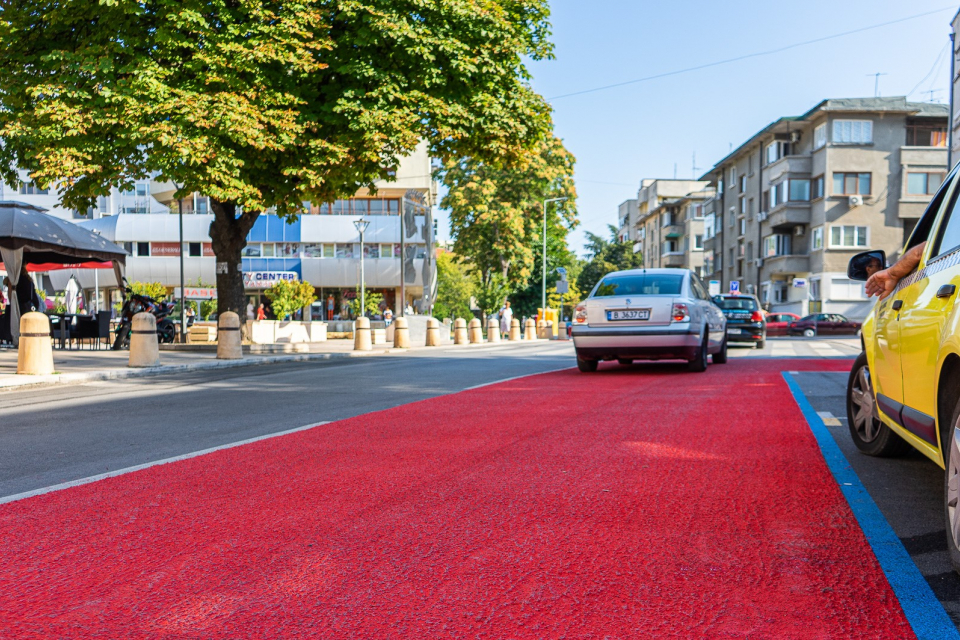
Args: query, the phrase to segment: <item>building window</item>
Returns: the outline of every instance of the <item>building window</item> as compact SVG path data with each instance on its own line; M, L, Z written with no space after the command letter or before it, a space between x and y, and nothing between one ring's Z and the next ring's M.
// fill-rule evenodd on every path
M771 186L771 209L776 207L785 201L785 183L782 182Z
M922 146L943 147L947 146L947 130L946 126L933 126L926 124L908 124L906 127L906 146Z
M242 257L256 258L261 257L261 245L258 243L246 245L242 250Z
M824 147L826 144L826 122L817 126L814 130L814 149L818 149Z
M833 175L833 195L869 195L871 192L871 173L843 173L835 172Z
M149 242L136 242L136 255L142 257L146 257L150 256L150 246Z
M867 231L868 227L864 226L840 225L831 226L831 231L830 246L833 248L860 248L867 247Z
M774 163L778 158L778 147L777 142L772 142L766 146L765 153L765 160L768 165Z
M811 180L811 199L818 199L824 197L824 176L821 175L816 177Z
M730 170L730 182L733 186L737 184L737 171L735 166L733 166Z
M202 243L189 243L188 249L190 257L202 257Z
M810 201L810 180L806 179L789 179L789 201Z
M777 282L774 287L774 303L785 303L788 301L789 289L786 282Z
M49 195L49 189L42 189L36 186L35 182L29 181L31 182L24 182L20 184L19 193L25 195Z
M717 215L715 222L714 235L716 235L722 232L723 215L722 213Z
M944 179L944 172L909 172L907 175L907 195L931 195L935 193Z
M262 246L262 251L261 256L265 258L272 257L276 257L275 245L272 243L263 243Z
M339 244L339 243L335 245L335 258L354 258L354 244Z
M740 196L738 200L738 212L741 216L746 213L746 200L744 196Z
M819 226L812 230L811 243L811 250L814 251L823 249L823 227Z
M861 300L865 299L864 290L864 283L850 280L846 278L831 278L830 287L830 300L843 300L848 301Z
M363 258L380 258L380 244L366 244L366 242L363 246Z
M739 219L739 235L743 236L744 234L745 236L746 228L746 219L742 217L740 218Z
M704 235L700 234L694 234L694 250L703 250L703 245Z
M323 244L322 254L324 258L334 258L336 254L335 251L335 244Z
M763 257L770 257L782 255L790 255L791 251L791 236L786 234L772 234L764 238L763 243Z
M741 193L745 193L747 189L747 176L743 174L740 178L739 189Z
M832 142L836 144L868 144L872 143L872 121L866 120L835 120L833 123L833 137Z

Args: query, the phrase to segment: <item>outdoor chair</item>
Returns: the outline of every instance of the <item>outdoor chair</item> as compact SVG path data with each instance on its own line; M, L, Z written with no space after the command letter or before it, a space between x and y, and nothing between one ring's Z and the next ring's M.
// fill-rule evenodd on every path
M77 326L75 331L73 337L79 341L82 347L84 341L89 341L91 347L95 346L99 350L104 339L109 341L110 335L110 316L109 312L101 311L95 316L77 318Z

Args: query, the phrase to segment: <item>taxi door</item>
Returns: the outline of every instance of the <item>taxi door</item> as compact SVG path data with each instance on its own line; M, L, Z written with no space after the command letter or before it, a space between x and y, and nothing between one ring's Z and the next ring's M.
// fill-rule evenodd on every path
M899 423L899 406L903 401L903 379L901 361L899 312L903 303L900 290L896 290L891 295L877 303L873 311L875 318L872 339L874 343L874 362L870 363L870 373L877 398L878 407L892 419Z
M903 415L904 427L935 446L939 445L936 434L937 394L941 348L944 327L954 308L960 287L960 192L956 189L925 252L925 256L913 282L903 289L904 301L900 316L901 358L904 375L904 403Z

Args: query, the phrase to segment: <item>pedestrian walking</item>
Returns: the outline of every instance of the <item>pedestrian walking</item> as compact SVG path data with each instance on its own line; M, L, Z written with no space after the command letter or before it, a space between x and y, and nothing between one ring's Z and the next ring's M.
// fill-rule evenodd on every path
M251 299L246 306L246 313L247 319L251 321L255 319L255 308Z
M500 328L501 334L508 335L513 318L513 312L511 308L511 304L509 301L505 301L504 307L500 310Z
M256 319L259 321L266 320L267 318L265 307L262 302L257 309L257 314Z

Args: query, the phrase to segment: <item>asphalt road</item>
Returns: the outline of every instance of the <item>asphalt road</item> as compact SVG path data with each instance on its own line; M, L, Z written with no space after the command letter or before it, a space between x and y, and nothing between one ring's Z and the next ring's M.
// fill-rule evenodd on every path
M946 532L943 508L943 493L944 471L929 459L913 450L902 458L877 458L861 454L852 442L847 426L845 398L847 373L799 373L794 375L805 395L817 412L829 412L839 419L841 426L827 427L850 464L953 621L960 626L960 577L951 567L946 546Z
M499 380L575 366L570 342L544 344L489 346L470 349L439 349L435 352L372 358L357 358L270 365L27 390L0 392L0 498L324 421L332 421L389 408Z

